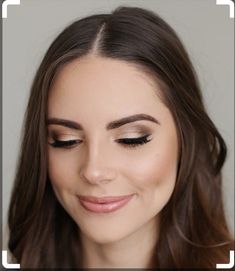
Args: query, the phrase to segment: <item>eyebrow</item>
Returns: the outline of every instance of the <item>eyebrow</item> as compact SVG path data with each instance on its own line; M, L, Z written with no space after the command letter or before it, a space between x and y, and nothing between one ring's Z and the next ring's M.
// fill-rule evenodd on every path
M106 127L107 130L115 129L120 127L123 125L134 122L142 120L150 121L159 125L160 125L160 122L158 120L151 116L147 114L135 114L137 115L133 115L126 117L122 118L118 120L113 121L107 124ZM83 130L83 129L82 125L76 122L70 120L54 118L51 118L47 120L47 125L58 125L66 127L72 129L79 130Z
M113 121L108 124L107 124L106 128L107 130L119 128L119 127L128 123L134 122L136 121L145 120L153 122L157 124L160 124L158 120L151 116L146 114L136 114L131 116L125 117L121 119Z

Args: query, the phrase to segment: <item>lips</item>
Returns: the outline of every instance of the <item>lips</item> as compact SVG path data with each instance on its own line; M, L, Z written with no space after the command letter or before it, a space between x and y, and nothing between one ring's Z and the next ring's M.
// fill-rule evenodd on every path
M110 197L104 197L100 198L91 196L78 196L79 201L83 208L84 208L88 211L95 213L110 213L115 211L125 206L131 199L134 195L133 194L131 195L122 196Z

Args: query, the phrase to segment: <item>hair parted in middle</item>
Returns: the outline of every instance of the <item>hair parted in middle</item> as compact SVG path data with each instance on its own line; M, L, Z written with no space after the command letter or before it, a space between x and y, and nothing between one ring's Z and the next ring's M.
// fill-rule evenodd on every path
M121 7L108 14L93 15L79 20L66 27L53 42L49 48L35 76L25 117L22 145L8 217L10 233L9 247L17 262L21 263L22 268L75 268L81 265L82 253L79 249L79 240L78 227L58 202L53 192L47 170L48 165L47 150L47 111L48 95L52 84L60 70L74 60L88 55L92 55L125 61L146 73L161 86L161 99L169 109L175 121L180 149L176 185L172 196L170 200L161 212L161 230L155 253L152 260L151 267L166 268L213 268L217 261L227 261L228 253L232 243L225 217L223 207L221 183L221 170L226 157L226 146L222 137L206 113L198 80L188 55L184 47L174 31L162 18L150 11L133 7Z

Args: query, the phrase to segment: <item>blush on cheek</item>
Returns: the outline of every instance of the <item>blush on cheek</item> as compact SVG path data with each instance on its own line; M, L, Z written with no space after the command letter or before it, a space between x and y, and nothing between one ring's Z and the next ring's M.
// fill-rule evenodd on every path
M73 180L75 180L75 176L73 176L76 172L76 168L74 168L74 162L69 159L64 157L60 155L52 154L49 153L48 173L50 178L51 182L62 189L68 189L73 186Z
M57 170L57 168L50 164L48 170L49 178L53 187L54 188L55 188L59 191L69 190L70 188L69 176L65 174L67 173L62 171L64 170Z
M169 184L174 186L176 178L177 162L174 155L166 154L162 154L158 154L152 155L144 159L138 159L138 163L134 161L126 166L125 172L129 179L133 180L134 183L142 189L148 189L152 187L160 186Z
M53 164L49 164L48 174L49 174L51 184L54 192L57 199L63 207L68 213L70 209L72 209L73 204L72 203L71 198L74 198L75 194L75 191L71 181L70 183L70 178L62 168L59 169L61 170L56 170L59 168Z
M171 181L175 181L177 172L177 159L172 156L168 154L169 155L163 156L157 161L156 171L156 175L161 179L164 181L168 181L167 180Z

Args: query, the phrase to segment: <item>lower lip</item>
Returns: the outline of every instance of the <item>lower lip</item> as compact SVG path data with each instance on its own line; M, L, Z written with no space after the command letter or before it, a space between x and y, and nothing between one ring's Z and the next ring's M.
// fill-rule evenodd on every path
M96 203L84 200L79 198L79 200L82 206L83 207L87 210L94 213L110 213L115 211L123 207L130 201L133 196L134 195L131 195L123 199L116 201L104 203Z

